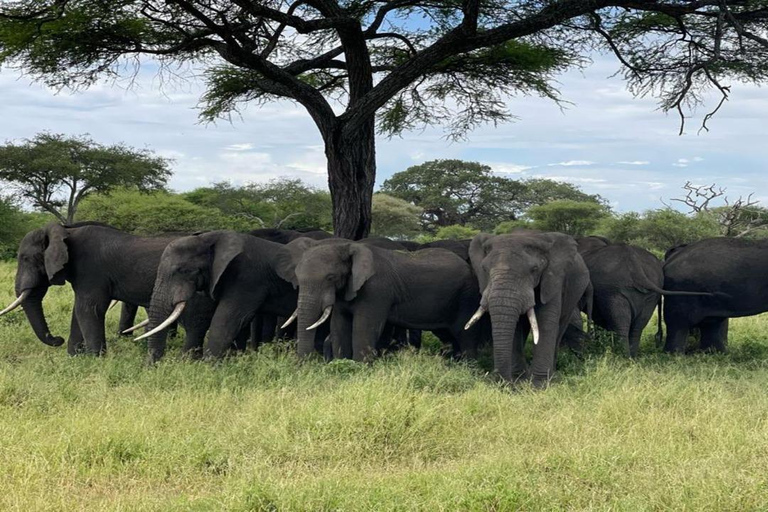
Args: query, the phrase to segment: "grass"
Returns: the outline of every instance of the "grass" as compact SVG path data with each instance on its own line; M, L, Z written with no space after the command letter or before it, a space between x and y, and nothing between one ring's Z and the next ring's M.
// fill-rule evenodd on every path
M606 337L582 359L560 355L561 382L544 392L505 389L486 378L483 366L449 363L434 354L405 352L365 367L349 362L298 364L289 346L274 345L215 365L178 359L178 341L167 358L154 368L146 367L144 346L113 335L106 358L68 357L63 347L53 350L35 339L20 310L0 319L0 510L230 511L309 510L718 510L765 510L768 506L768 320L760 317L733 320L729 354L676 357L657 354L650 327L639 360L629 362ZM66 333L72 298L68 286L50 290L45 304L54 333ZM0 303L12 300L13 264L0 264ZM108 332L116 332L118 311L111 311L108 320Z

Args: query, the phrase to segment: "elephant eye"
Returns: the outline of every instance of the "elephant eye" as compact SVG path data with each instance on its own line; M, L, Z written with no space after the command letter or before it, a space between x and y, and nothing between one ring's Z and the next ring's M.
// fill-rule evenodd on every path
M336 280L336 276L332 274L328 274L326 277L326 280L331 282Z

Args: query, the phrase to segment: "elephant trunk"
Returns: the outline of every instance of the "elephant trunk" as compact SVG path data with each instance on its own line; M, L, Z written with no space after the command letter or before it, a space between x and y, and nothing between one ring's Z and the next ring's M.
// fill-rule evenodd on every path
M513 280L498 280L492 283L492 287L488 302L492 325L494 365L495 372L504 380L511 381L519 377L525 372L525 363L522 352L522 340L516 340L516 334L518 330L518 324L521 316L527 314L529 319L536 314L531 311L534 305L533 291L530 287ZM534 338L538 341L537 325Z
M320 299L307 292L302 292L299 296L297 311L298 311L297 342L297 353L300 358L309 357L314 351L315 347L314 345L316 333L314 329L309 330L307 329L316 323L323 313Z
M64 338L57 336L53 336L50 332L43 309L42 302L47 292L46 286L37 288L26 290L26 295L24 299L21 303L26 316L35 334L44 344L55 347L61 346L64 342Z
M165 289L159 282L153 292L148 313L149 324L147 326L147 332L149 332L162 324L171 314L173 310L173 306L171 296L167 289ZM147 343L150 362L155 362L163 357L166 348L167 330L162 329L150 335Z

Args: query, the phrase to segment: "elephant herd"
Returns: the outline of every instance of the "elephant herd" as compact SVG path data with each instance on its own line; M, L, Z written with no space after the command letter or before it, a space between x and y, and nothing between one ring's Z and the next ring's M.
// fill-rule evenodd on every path
M665 351L684 352L691 329L701 330L701 349L724 351L727 343L728 319L768 311L768 242L716 237L669 250L663 262L644 249L595 237L576 238L560 233L521 230L502 235L479 234L471 240L448 240L422 244L374 237L358 241L335 238L323 231L257 230L246 233L219 231L142 238L99 223L87 222L70 225L50 224L27 234L20 244L15 285L16 299L0 316L21 305L36 336L46 345L61 346L65 339L50 332L43 309L43 299L51 285L72 284L75 299L67 345L69 355L105 353L105 316L112 301L122 301L121 330L130 332L137 306L147 307L146 334L150 362L163 358L168 330L178 322L185 328L183 352L191 357L221 358L233 349L244 349L249 338L255 345L278 332L296 339L298 355L303 358L320 351L326 359L345 358L368 362L396 339L403 344L406 328L412 343L419 344L421 330L429 330L452 348L455 357L474 358L481 344L491 343L495 373L506 382L529 378L536 387L545 387L554 376L557 347L577 335L583 337L581 311L597 324L617 334L626 344L630 356L637 356L640 336L658 305L667 327ZM530 363L523 349L530 333L534 344Z

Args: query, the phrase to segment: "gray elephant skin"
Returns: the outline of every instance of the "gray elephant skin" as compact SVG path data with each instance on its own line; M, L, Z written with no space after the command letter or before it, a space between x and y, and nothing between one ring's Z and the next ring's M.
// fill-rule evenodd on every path
M458 341L465 356L475 357L480 326L465 332L462 327L471 316L479 298L477 283L468 264L450 251L435 249L414 252L394 251L367 244L338 239L321 241L299 239L288 245L293 257L295 284L299 287L298 310L298 352L301 357L309 356L313 349L312 330L330 318L334 358L351 358L357 361L370 361L376 353L376 344L387 324L412 329L449 330Z
M664 318L667 331L664 350L668 352L680 353L685 351L688 332L697 327L701 334L700 350L724 352L727 348L728 318L749 316L768 311L768 240L748 240L737 238L713 238L678 247L669 253L664 266L664 288L671 290L695 290L711 292L706 296L686 296L665 298Z
M206 295L215 303L205 355L215 358L223 357L239 333L244 331L256 314L288 317L296 310L297 293L292 284L293 278L290 253L285 246L245 234L228 231L212 231L175 240L167 246L160 261L149 311L150 324L149 355L151 362L160 359L165 352L165 336L162 328L157 330L171 315L199 295ZM191 342L184 345L183 351L194 357L202 356L202 343L195 344ZM290 275L290 280L283 279L282 275Z
M101 356L106 349L104 320L110 302L113 298L129 304L149 306L157 268L163 251L173 237L138 237L98 223L85 223L63 226L57 223L51 223L46 226L28 233L20 244L15 285L17 300L23 308L29 322L38 338L49 346L61 346L64 341L62 337L51 334L43 310L42 301L51 285L61 285L68 281L74 290L75 301L68 342L68 354L73 355L84 352ZM181 319L185 324L188 337L202 337L207 329L206 320L207 301L195 302L186 316Z
M576 243L572 237L558 233L519 232L501 235L478 234L471 242L469 254L483 294L474 320L489 312L492 326L494 371L503 381L512 382L530 376L535 387L545 387L554 376L556 352L574 311L590 285L588 269L578 252ZM533 359L529 373L524 353L524 343L529 323L534 335Z
M692 290L676 291L664 289L664 275L662 262L654 255L642 248L625 244L612 244L606 238L593 236L577 239L579 251L589 270L593 291L593 309L592 318L597 325L618 335L626 345L630 357L637 357L641 335L653 314L654 309L661 304L662 297L703 295Z

